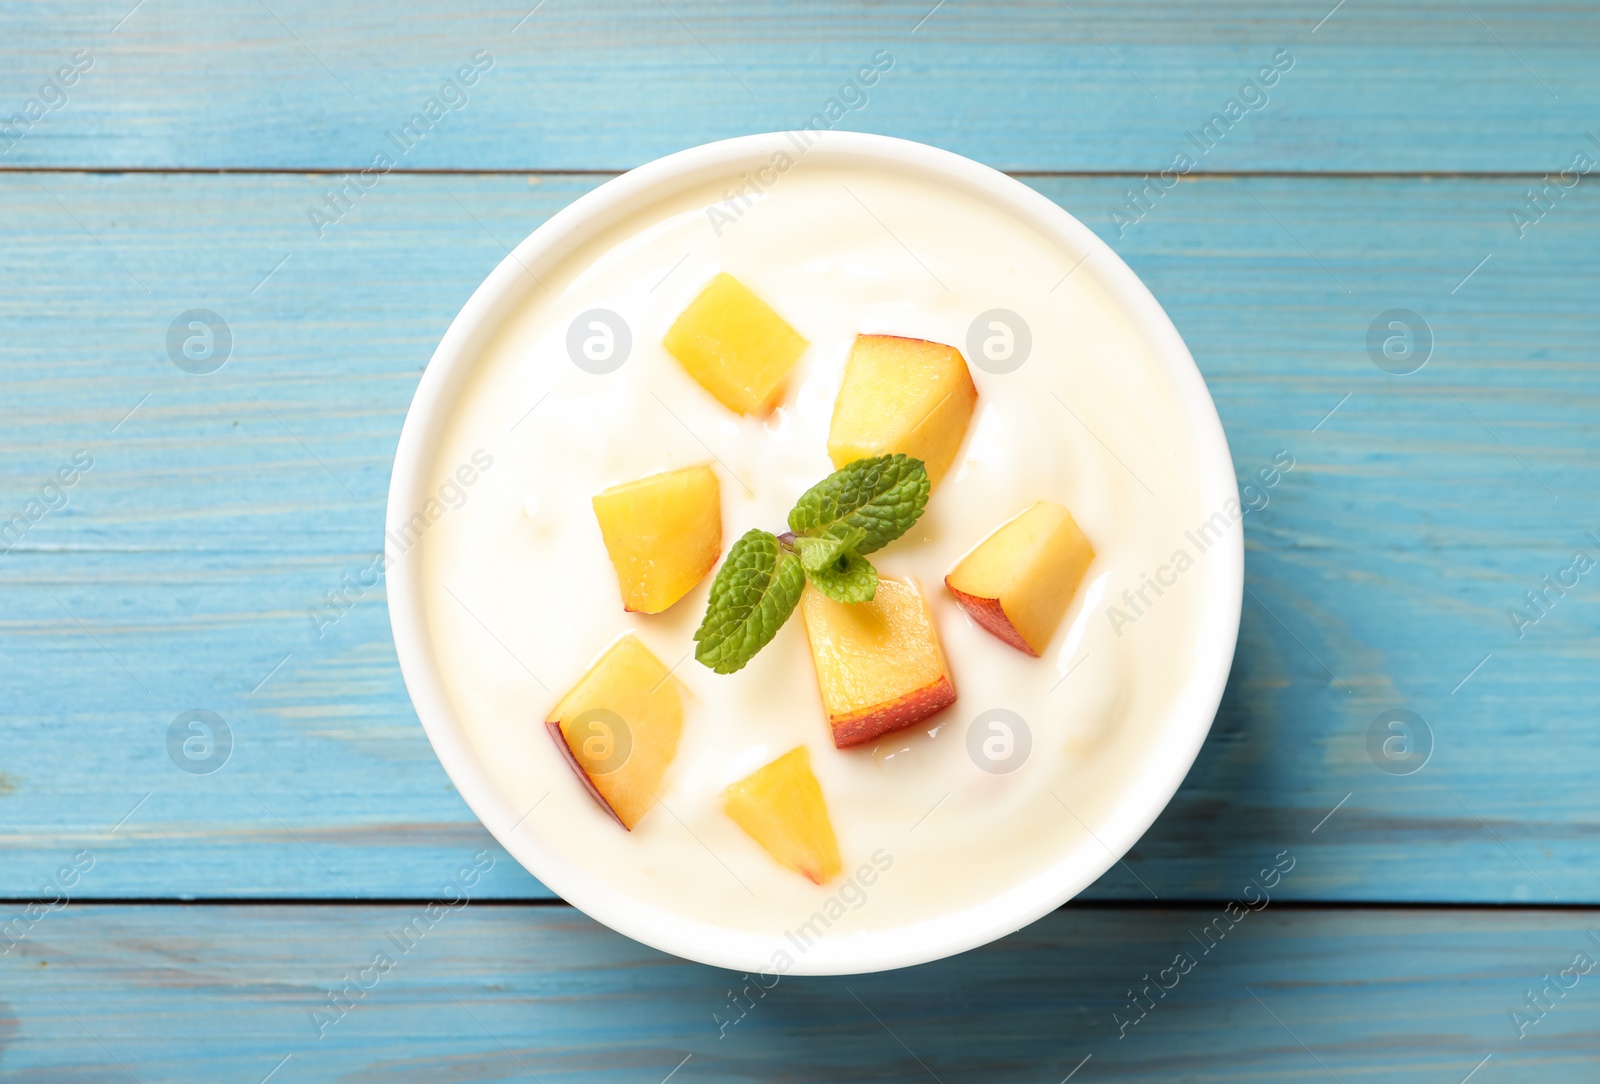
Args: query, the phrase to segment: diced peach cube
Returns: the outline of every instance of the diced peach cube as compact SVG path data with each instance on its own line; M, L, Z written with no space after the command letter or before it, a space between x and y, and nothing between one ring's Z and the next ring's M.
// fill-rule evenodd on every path
M879 580L875 596L870 602L848 604L832 601L808 583L800 600L817 678L835 745L843 748L872 740L881 734L915 724L954 703L957 695L926 598L913 583L884 577Z
M788 376L809 343L764 302L730 274L719 273L676 320L662 342L701 386L729 408L741 414L764 414L770 412L783 395Z
M836 469L861 458L900 453L923 460L932 484L936 484L950 468L963 442L977 399L977 391L960 351L953 347L924 340L882 335L858 335L849 358L834 409L828 442L828 452Z
M1094 549L1064 506L1041 500L1001 526L960 560L946 577L946 585L968 614L980 625L1006 643L1037 658L1048 645L1094 557Z
M545 725L563 755L593 797L625 827L631 831L654 804L665 775L676 754L682 727L682 703L669 669L634 635L626 634L609 647L563 699L551 711Z
M657 474L607 489L592 500L609 556L617 574L625 610L653 614L663 612L690 591L716 563L721 551L722 519L718 477L709 466L702 465Z
M838 846L819 783L811 769L808 749L801 745L724 790L726 813L778 862L821 885L839 875L842 865Z

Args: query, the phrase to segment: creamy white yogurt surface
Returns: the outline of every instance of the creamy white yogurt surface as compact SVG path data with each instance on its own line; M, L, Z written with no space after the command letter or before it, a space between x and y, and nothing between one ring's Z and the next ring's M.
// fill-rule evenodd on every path
M1175 551L1206 561L1191 532L1218 509L1201 507L1188 427L1147 340L1108 299L1091 259L1048 243L999 208L933 183L885 173L807 165L804 159L719 233L706 213L736 178L669 199L615 227L546 272L477 363L452 414L433 485L446 509L402 560L422 560L424 603L443 682L462 726L498 788L526 817L519 825L620 891L675 913L804 945L825 913L829 938L898 926L957 911L1024 882L1074 849L1103 850L1094 833L1140 764L1194 661L1203 576L1172 568ZM981 396L964 447L912 532L871 557L882 574L915 578L930 598L960 698L952 707L916 726L844 752L832 747L799 614L742 672L719 677L691 656L711 576L663 615L625 614L589 498L610 485L674 467L711 462L722 483L725 547L751 526L780 532L797 495L831 472L825 441L841 372L854 336L864 331L931 339L962 348ZM658 804L630 834L596 806L554 748L542 720L607 645L626 630L636 633L681 681L685 712L682 742ZM976 626L942 586L946 571L996 526L1040 498L1066 505L1097 549L1087 579L1043 658L1028 658ZM737 417L696 384L659 343L673 320L719 270L742 280L810 341L779 409L767 419ZM839 839L846 875L820 888L776 863L722 812L722 788L799 744L807 744ZM632 336L626 362L602 376L581 369L568 354L568 331L577 315L598 308L619 314ZM989 373L968 352L969 326L993 308L1019 313L1032 332L1031 354L1015 372ZM1026 725L1027 759L1008 774L985 771L969 752L969 726L992 708L1014 712ZM991 752L1004 753L1005 734L986 727Z

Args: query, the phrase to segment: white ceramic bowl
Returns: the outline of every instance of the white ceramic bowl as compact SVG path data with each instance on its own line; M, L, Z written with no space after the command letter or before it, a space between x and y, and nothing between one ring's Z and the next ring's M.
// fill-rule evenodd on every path
M1210 728L1231 666L1241 610L1243 582L1242 532L1231 532L1210 551L1198 574L1205 578L1195 661L1141 770L1129 779L1111 814L1091 827L1104 850L1078 849L1024 883L1001 888L980 907L873 934L864 950L858 938L843 952L821 941L790 968L791 973L832 974L868 972L926 962L969 949L1015 931L1074 897L1114 864L1148 828L1179 787ZM423 375L403 427L391 481L386 526L394 533L425 499L438 446L465 377L503 319L528 297L529 269L536 275L606 228L669 194L769 163L774 147L790 145L782 134L765 134L700 145L641 166L581 197L528 236L483 282L451 324ZM422 600L420 561L397 561L389 572L388 603L400 666L416 711L445 769L474 812L512 856L551 889L595 919L641 942L692 960L750 972L767 969L782 938L732 930L664 910L648 899L627 897L528 831L515 831L520 815L495 787L453 712L431 649ZM1082 273L1095 275L1104 294L1146 338L1186 415L1203 506L1216 509L1238 496L1231 457L1213 402L1187 348L1161 306L1127 266L1079 220L1020 182L957 154L881 135L812 132L806 163L898 170L931 179L1000 207L1064 250L1094 255Z

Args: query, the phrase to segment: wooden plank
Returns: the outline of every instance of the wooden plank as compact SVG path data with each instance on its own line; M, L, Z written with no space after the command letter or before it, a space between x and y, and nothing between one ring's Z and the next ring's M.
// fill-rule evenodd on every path
M829 979L738 975L665 957L597 926L563 907L467 909L445 915L419 936L400 933L419 913L411 907L78 906L48 917L1 963L0 1064L18 1081L260 1081L317 1080L411 1082L474 1080L983 1081L1099 1080L1163 1082L1460 1080L1590 1082L1599 1039L1600 925L1593 912L1265 911L1248 915L1221 941L1203 936L1218 916L1209 911L1070 908L986 949L908 971ZM1571 987L1547 994L1549 1009L1527 1011L1524 996L1548 979ZM1150 986L1142 1017L1129 998ZM1511 1010L1526 1011L1520 1039Z
M95 896L410 896L431 891L488 838L450 788L413 717L394 663L381 589L368 592L320 638L306 611L376 553L391 452L417 376L450 318L510 244L598 178L388 176L319 241L304 216L324 179L290 176L12 174L0 178L9 234L0 262L0 507L8 517L81 448L95 465L0 562L0 810L0 894L30 897L68 855L87 847L100 859L80 891ZM1286 844L1307 848L1285 895L1304 899L1597 901L1600 800L1590 778L1600 741L1592 722L1599 613L1588 576L1519 637L1505 612L1592 542L1600 368L1594 360L1600 207L1582 187L1519 240L1505 212L1521 191L1510 179L1214 179L1180 184L1120 239L1104 214L1127 185L1117 178L1037 179L1034 184L1108 236L1168 308L1208 377L1243 477L1288 451L1296 464L1245 522L1249 587L1236 669L1214 732L1180 796L1130 858L1092 891L1098 897L1225 897ZM1367 355L1368 325L1392 307L1424 313L1437 344L1426 368L1403 378L1380 370ZM209 377L180 372L165 352L168 324L191 307L222 313L233 332L233 358ZM1435 737L1431 762L1413 776L1386 775L1367 754L1368 725L1393 707L1419 712ZM173 718L196 707L220 713L236 738L232 760L212 776L180 772L165 747ZM532 879L502 860L483 889L487 895L541 895Z
M839 127L895 134L948 147L1005 169L1040 171L1158 171L1190 148L1205 171L1547 171L1569 164L1596 122L1600 69L1590 62L1600 18L1594 3L1429 0L1401 5L1249 2L1228 8L1175 0L960 3L906 0L880 4L615 0L490 6L405 1L371 9L298 0L220 6L201 0L75 4L7 0L0 4L0 118L26 111L48 79L75 55L94 62L62 100L50 90L0 165L13 166L351 169L385 149L406 169L621 169L692 144L749 132L802 127L875 55L893 59L893 68L837 119ZM403 154L386 140L480 50L495 63L426 137ZM1261 99L1253 89L1225 138L1202 155L1189 142L1281 48L1294 65Z

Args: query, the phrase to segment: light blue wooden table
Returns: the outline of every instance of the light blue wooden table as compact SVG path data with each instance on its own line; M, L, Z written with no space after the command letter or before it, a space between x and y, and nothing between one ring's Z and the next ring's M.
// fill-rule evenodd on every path
M1575 550L1600 561L1600 64L1600 7L1510 0L1200 4L1166 2L544 3L491 9L411 0L354 6L284 0L1 1L0 260L0 971L0 1078L19 1081L884 1081L1593 1081L1600 1078L1600 571L1576 572ZM1210 384L1242 475L1287 450L1296 464L1246 524L1248 590L1234 675L1210 738L1184 788L1147 837L1084 898L994 946L912 971L747 990L745 979L645 950L565 907L491 842L435 762L400 682L380 587L319 633L307 611L376 553L392 451L418 375L451 317L510 244L618 170L711 138L804 125L878 51L894 66L839 126L925 140L1016 173L1106 237L1166 305ZM469 907L443 916L371 990L347 986L479 851L495 862ZM168 327L193 308L218 314L231 336L226 366L204 375L173 364ZM1267 858L1287 849L1296 862L1267 905L1205 953L1198 937ZM400 155L384 138L475 55L493 65L424 140ZM222 719L232 747L218 771L195 774L224 750L168 748L173 721L197 709ZM398 167L318 230L325 192L388 148ZM1406 310L1428 364L1384 358L1390 310ZM1395 710L1414 712L1413 749L1380 743ZM1198 162L1181 184L1145 186L1182 151ZM1292 64L1271 88L1241 89L1273 59Z

